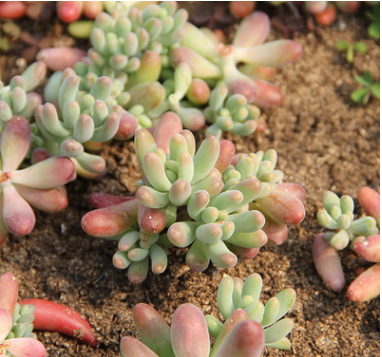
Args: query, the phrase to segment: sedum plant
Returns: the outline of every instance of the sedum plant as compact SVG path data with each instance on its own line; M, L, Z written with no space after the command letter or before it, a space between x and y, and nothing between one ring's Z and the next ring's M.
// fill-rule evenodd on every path
M261 355L264 346L279 348L289 348L290 343L285 336L293 329L293 322L289 319L284 319L267 328L263 329L279 319L287 312L293 304L296 296L294 290L286 289L270 300L264 307L258 300L261 290L262 280L258 274L253 274L244 281L238 278L233 279L227 276L220 283L218 293L218 306L226 320L223 325L215 318L209 315L204 317L202 312L193 304L182 304L174 313L170 327L154 308L149 305L141 303L134 307L134 319L137 330L142 342L130 337L122 338L120 348L123 357L139 357L143 356L172 357L196 356L201 357L228 357L232 356L241 357L257 357ZM214 347L210 347L209 332L215 340ZM257 320L264 321L261 325Z
M219 285L217 297L218 308L226 323L222 324L217 318L211 315L207 315L206 319L210 334L215 340L214 350L221 344L228 331L227 328L237 317L239 321L249 319L255 321L263 328L265 340L263 346L280 349L289 349L291 345L290 341L285 337L293 328L294 324L292 320L288 318L281 319L290 309L293 305L296 299L296 292L292 289L286 289L270 299L264 306L259 300L262 287L262 279L260 275L255 273L246 278L244 282L241 278L232 278L227 275L224 276Z
M59 155L70 157L75 164L77 173L82 176L89 178L101 177L106 171L106 165L103 157L85 152L85 145L100 145L112 139L117 132L120 120L119 114L107 106L106 102L110 95L112 88L111 78L104 76L97 78L87 94L81 93L81 99L79 91L80 78L70 68L61 73L57 71L45 88L44 98L50 101L42 105L38 106L35 111L36 124L40 134L44 141L44 146L53 157ZM53 103L58 103L57 109Z
M287 224L297 224L305 217L305 211L302 201L306 193L299 185L282 183L283 173L275 169L278 154L273 150L263 153L234 156L234 144L226 140L220 141L214 136L205 139L197 151L194 137L190 131L182 129L181 121L175 113L168 112L160 119L153 136L145 129L138 130L135 137L135 149L145 177L137 183L138 190L134 197L120 198L103 194L93 195L91 201L99 209L88 213L82 219L82 227L90 235L119 240L118 251L112 260L117 268L128 268L129 281L138 283L146 278L150 261L153 273L162 273L167 267L167 249L174 246L182 248L190 246L185 259L192 270L203 271L208 267L210 261L223 268L233 267L237 262L237 255L251 259L269 239L280 245L287 237Z
M367 270L361 269L361 273L353 282L349 287L347 293L348 298L354 301L367 301L379 295L380 287L379 277L380 275L380 237L379 233L380 211L379 207L380 201L379 194L370 188L364 187L358 191L358 197L361 205L369 216L363 217L355 220L353 215L354 203L350 196L345 195L340 198L329 190L323 197L324 209L318 212L317 218L323 227L337 231L320 234L316 236L313 245L313 257L316 269L323 280L335 291L341 290L345 284L345 279L338 251L350 246L360 258L366 261L376 263Z
M217 87L212 91L208 106L204 111L207 122L211 123L206 132L207 135L211 134L219 138L221 137L222 132L229 132L243 136L247 136L253 133L257 128L257 119L260 115L260 109L254 105L248 104L247 98L241 94L228 95L228 88L223 85Z
M9 232L18 235L24 235L30 233L35 224L35 216L30 205L48 212L54 212L62 210L67 206L66 192L63 186L75 178L75 170L74 165L70 159L63 157L56 157L41 161L24 169L18 169L29 149L31 136L29 124L24 117L14 117L5 124L0 137L1 170L0 174L1 202L0 241L3 242Z
M9 85L5 86L0 80L0 126L3 127L5 123L15 116L24 116L29 122L34 114L34 110L42 101L40 96L32 91L40 84L46 73L46 65L42 62L35 62L28 67L23 73L22 75L13 77Z
M274 72L268 68L278 68L299 58L302 50L299 44L290 40L280 40L267 43L263 43L268 35L270 28L270 21L267 15L261 12L254 12L241 22L235 34L232 45L224 45L215 38L208 35L190 23L186 23L184 27L184 36L179 46L172 49L170 53L170 59L173 66L185 62L189 64L193 77L201 78L210 82L214 88L216 84L223 84L227 86L230 95L237 94L243 94L249 103L264 107L280 104L282 100L281 92L277 87L265 81ZM243 66L237 67L240 62Z

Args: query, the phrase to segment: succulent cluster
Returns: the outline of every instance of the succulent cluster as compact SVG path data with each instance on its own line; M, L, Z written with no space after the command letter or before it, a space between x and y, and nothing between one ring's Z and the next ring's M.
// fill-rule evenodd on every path
M261 355L264 346L273 348L286 349L290 347L290 342L285 336L293 329L293 321L288 318L280 320L292 307L296 298L296 292L291 289L285 289L267 302L265 306L259 301L262 285L262 280L259 274L253 274L244 281L239 278L224 277L220 283L218 291L218 304L220 312L227 321L223 324L216 318L210 315L204 317L202 312L193 304L182 304L174 313L170 327L157 311L149 305L142 303L135 306L134 311L134 322L142 342L130 337L122 338L120 348L123 357L141 356L166 357L198 356L203 357L215 356L224 357L238 356L247 357L257 357ZM209 333L215 339L215 343L211 349Z
M367 301L379 295L380 287L380 237L379 233L380 217L380 198L378 193L368 187L364 187L359 190L358 194L359 202L369 216L362 217L358 219L354 220L354 204L353 200L350 196L345 195L340 198L334 193L330 191L326 192L323 199L324 209L319 211L317 215L318 220L322 226L329 229L336 230L336 232L330 232L317 235L313 244L313 256L315 265L319 274L326 283L335 291L341 290L345 284L345 279L341 264L340 257L337 251L344 249L350 244L350 246L360 258L368 262L377 263L366 270L362 268L357 273L361 273L352 283L349 287L347 293L349 299L356 301Z
M306 216L302 201L306 193L299 185L282 183L283 173L275 168L278 154L273 150L263 153L235 155L235 149L232 142L225 140L219 141L214 135L205 139L197 151L194 135L188 130L182 130L182 122L175 113L167 112L160 120L153 135L147 130L139 129L135 136L135 148L144 176L137 184L138 189L135 197L113 198L103 194L93 195L92 202L99 209L88 213L82 219L82 227L89 235L117 239L119 249L113 259L115 267L128 269L129 280L138 283L146 278L150 260L153 273L162 273L167 267L167 249L174 246L182 248L190 246L185 259L192 270L203 271L208 267L210 261L223 268L233 267L237 262L237 254L246 258L253 258L268 239L280 245L287 237L287 224L298 224Z
M288 39L262 44L270 31L270 21L266 14L257 12L247 16L239 26L232 45L223 45L212 32L204 32L187 21L188 13L183 9L178 10L175 2L168 1L157 4L150 4L141 10L123 2L115 4L109 8L110 15L105 12L98 13L90 36L92 47L86 57L75 49L66 50L61 48L45 49L37 56L43 60L54 70L58 70L57 64L62 63L62 70L71 65L80 79L80 89L89 92L91 86L99 76L107 76L111 78L113 91L107 103L118 104L138 121L139 125L126 124L130 129L130 138L139 127L148 127L166 112L170 110L178 114L184 127L191 130L198 130L204 127L206 120L211 123L216 123L217 128L212 128L210 133L220 135L222 131L230 131L243 135L249 135L256 130L255 120L259 114L259 109L255 106L265 107L282 104L282 96L279 89L266 81L274 73L274 69L296 60L301 54L301 45ZM210 98L211 93L210 107L203 111ZM62 57L60 61L55 60L58 56Z

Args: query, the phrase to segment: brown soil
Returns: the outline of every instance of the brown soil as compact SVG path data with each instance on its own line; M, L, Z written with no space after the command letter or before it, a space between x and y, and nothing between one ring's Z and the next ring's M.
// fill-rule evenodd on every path
M25 236L10 236L0 248L0 274L10 271L17 277L20 285L20 298L43 298L67 305L77 310L89 319L101 344L96 351L58 333L40 332L37 337L46 347L49 356L119 356L119 343L122 336L135 335L131 309L139 302L151 303L169 322L176 308L184 302L194 303L205 313L217 315L216 294L219 281L225 273L243 278L256 271L263 277L263 302L284 288L294 288L297 293L297 301L288 316L295 321L295 326L289 337L293 345L290 351L265 350L263 356L379 356L380 322L379 298L365 303L353 303L346 298L346 288L355 276L356 256L347 249L342 255L347 285L343 291L335 293L325 286L314 269L311 251L313 236L322 231L315 217L317 210L322 207L322 195L327 190L356 197L357 189L366 185L379 191L379 132L380 104L373 98L367 106L354 105L349 98L350 93L356 86L353 76L370 69L375 80L379 80L380 45L367 38L365 28L358 18L341 17L332 27L295 35L295 40L302 44L304 51L302 58L278 72L273 81L280 86L286 98L281 107L263 111L263 117L269 127L264 134L256 134L244 139L234 136L228 137L234 141L238 152L251 152L275 148L279 155L278 166L285 174L285 182L297 182L307 190L306 218L300 225L290 228L288 240L280 246L266 245L253 260L242 261L234 268L226 270L211 266L203 273L192 273L185 264L184 251L173 249L169 255L169 267L161 276L150 274L146 281L138 285L129 284L125 272L112 267L111 259L116 249L116 242L89 237L80 228L80 218L92 208L88 202L89 195L93 192L127 195L135 193L134 182L141 177L132 142L116 142L102 152L108 163L108 174L100 181L87 181L79 179L67 186L70 204L64 212L53 214L36 212L37 224L32 234ZM336 43L341 38L352 42L363 40L368 46L367 55L356 54L353 65L346 63L343 55L336 50ZM18 57L0 56L2 75L18 72L13 61ZM281 34L274 32L270 37L279 38ZM357 203L356 213L361 214Z

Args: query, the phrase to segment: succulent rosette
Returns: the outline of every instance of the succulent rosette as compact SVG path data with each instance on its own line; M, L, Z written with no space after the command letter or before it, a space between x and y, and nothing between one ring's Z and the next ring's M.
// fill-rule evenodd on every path
M97 178L106 173L106 165L104 159L100 156L86 152L85 147L96 148L111 140L118 131L122 109L106 105L112 90L112 82L110 78L105 76L97 78L91 87L89 93L79 92L80 78L69 68L63 72L57 72L51 79L45 89L44 97L48 102L37 107L35 111L36 124L40 135L44 141L44 146L52 156L60 155L69 157L73 160L78 174L88 178Z
M29 124L24 117L14 117L5 124L0 137L1 170L0 174L1 202L0 238L2 242L9 232L16 235L24 235L31 232L35 224L35 215L30 205L48 212L55 212L64 209L67 205L66 192L63 185L75 178L75 167L70 159L63 157L56 157L45 160L23 169L18 169L29 149L31 134Z
M274 150L264 153L236 155L233 143L226 140L220 141L214 136L205 139L197 151L195 139L190 131L183 130L180 118L174 113L168 112L160 119L153 135L145 129L138 130L135 137L135 148L144 176L137 184L138 189L135 197L119 198L103 194L94 194L91 199L93 204L100 209L87 213L82 220L82 227L88 234L99 237L107 237L119 240L118 251L112 260L117 268L128 268L129 281L140 282L147 276L150 258L153 273L162 273L167 265L167 249L174 246L182 248L189 247L186 257L187 264L195 271L204 271L211 261L220 267L229 268L237 264L237 253L246 258L253 258L269 238L279 245L285 240L288 232L286 225L299 223L305 217L305 209L301 201L306 193L298 184L282 184L283 173L275 168L277 155Z
M13 77L8 86L4 86L0 80L0 125L3 126L8 121L15 116L23 116L29 121L33 117L35 108L42 102L41 96L36 93L32 92L41 82L45 76L46 70L46 65L42 62L39 61L32 64L24 71L22 75Z
M323 227L337 231L318 234L315 238L313 245L313 258L316 269L321 278L335 291L341 290L345 285L345 279L338 251L350 246L363 261L376 263L367 269L361 268L361 273L350 285L347 291L348 298L354 301L368 301L380 295L380 236L379 232L380 212L380 197L378 193L370 188L364 187L358 191L359 202L368 215L354 220L354 202L350 196L344 195L340 198L334 193L329 191L324 194L323 200L324 208L318 212L317 219Z

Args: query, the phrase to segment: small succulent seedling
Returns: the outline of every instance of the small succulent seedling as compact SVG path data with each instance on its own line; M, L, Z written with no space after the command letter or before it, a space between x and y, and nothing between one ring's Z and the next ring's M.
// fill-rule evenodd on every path
M358 103L365 105L369 102L371 96L376 97L374 98L380 99L380 82L373 82L371 72L367 71L363 73L362 77L357 75L353 78L364 88L355 89L351 94L351 98L353 102Z
M345 195L340 198L331 191L326 192L323 199L324 209L318 212L317 218L321 225L326 228L336 230L336 232L331 232L320 234L316 236L313 244L313 257L316 268L319 274L326 283L335 291L341 290L345 284L345 279L342 268L340 258L337 251L345 248L350 244L351 248L357 253L359 257L367 261L377 263L365 271L349 286L348 293L349 299L356 301L367 301L379 295L380 254L379 249L380 244L379 225L379 203L380 199L378 193L369 188L365 187L359 190L358 195L361 205L370 216L363 217L355 220L353 215L354 203L350 196Z
M223 324L214 317L209 315L204 317L202 312L193 304L182 304L174 313L170 327L157 311L149 305L141 303L134 307L134 319L137 330L142 342L130 337L124 337L121 342L120 349L123 357L146 356L155 357L184 357L188 356L209 357L260 357L264 346L285 349L290 348L290 341L285 337L293 327L293 321L289 319L278 320L286 314L293 304L296 297L294 290L290 289L283 290L275 297L270 299L265 306L258 301L262 285L262 278L257 274L253 274L244 281L238 278L233 279L227 276L220 283L218 293L218 307L227 321ZM210 347L209 332L215 340L214 347Z
M362 42L350 43L344 40L339 40L336 45L338 50L341 51L346 51L346 60L348 63L352 63L354 59L354 51L361 53L365 53L367 49L367 48L366 44Z

